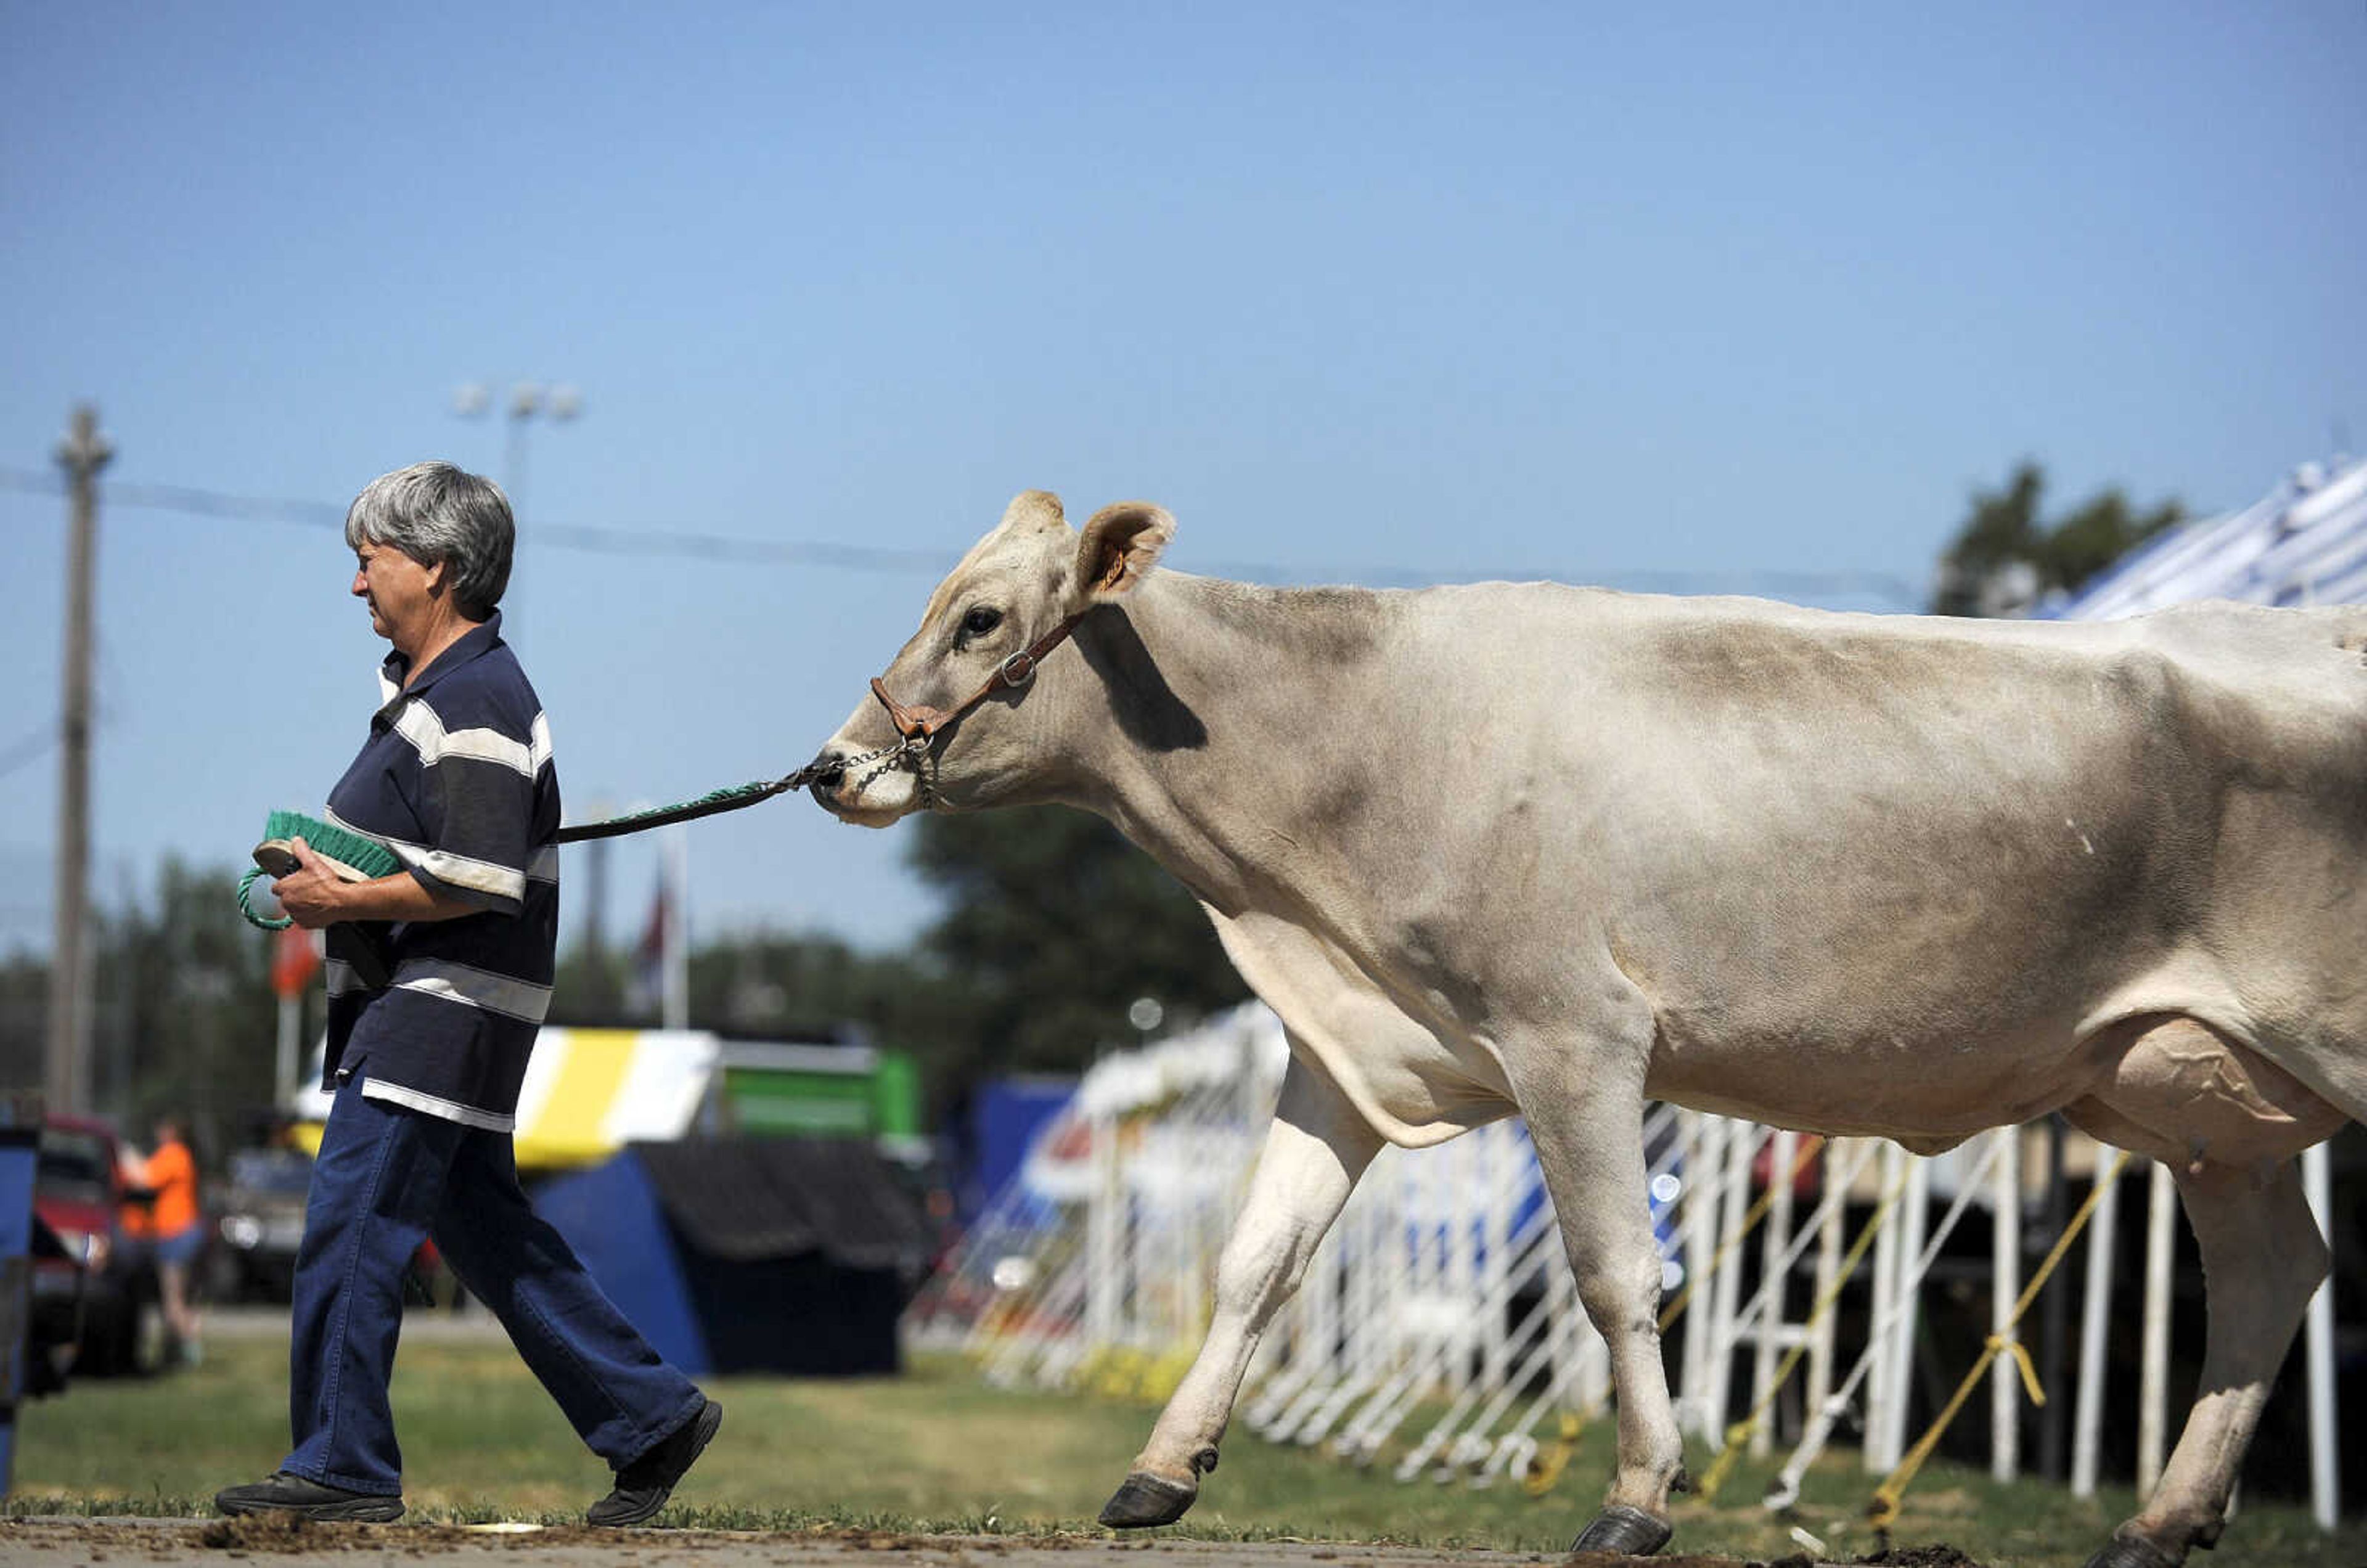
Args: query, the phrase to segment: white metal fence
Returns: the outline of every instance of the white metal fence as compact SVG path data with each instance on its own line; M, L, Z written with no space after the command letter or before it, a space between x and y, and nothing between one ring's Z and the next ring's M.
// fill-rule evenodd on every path
M2020 1403L2026 1395L2016 1311L2025 1307L2022 1139L2006 1127L1930 1160L1877 1139L1824 1140L1655 1105L1644 1127L1681 1424L1713 1447L1771 1456L1779 1436L1792 1447L1765 1503L1787 1506L1808 1465L1845 1425L1858 1428L1865 1469L1891 1475L1910 1455L1908 1393L1919 1313L1940 1258L1980 1254L1975 1233L1988 1228L1990 1450L1996 1476L2017 1474ZM1251 1365L1236 1423L1272 1441L1306 1445L1412 1479L1551 1487L1577 1435L1610 1401L1607 1352L1580 1310L1525 1129L1507 1121L1424 1151L1385 1150L1364 1178ZM968 1353L995 1380L1163 1399L1188 1366L1209 1320L1216 1264L1268 1123L1286 1056L1278 1021L1255 1003L1190 1032L1097 1065L905 1318L912 1344ZM2097 1482L2120 1183L2105 1179L2092 1206L2074 1398L2073 1488L2088 1495ZM2168 1436L2166 1386L2174 1189L2158 1167L2149 1187L2138 1457L2140 1490L2157 1479ZM2322 1524L2335 1519L2330 1312L2323 1292L2305 1334L2315 1432L2314 1495ZM2322 1147L2304 1166L2324 1226L2326 1170ZM1722 1460L1704 1478L1713 1493L1727 1473Z

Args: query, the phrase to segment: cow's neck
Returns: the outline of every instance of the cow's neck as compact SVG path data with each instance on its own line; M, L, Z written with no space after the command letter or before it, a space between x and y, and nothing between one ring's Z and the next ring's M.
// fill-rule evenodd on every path
M1277 590L1159 571L1113 610L1088 616L1075 635L1095 680L1071 688L1062 717L1061 798L1104 816L1219 910L1234 911L1301 874L1347 808L1365 796L1379 760L1354 738L1355 716L1386 698L1381 657L1395 597L1357 590Z

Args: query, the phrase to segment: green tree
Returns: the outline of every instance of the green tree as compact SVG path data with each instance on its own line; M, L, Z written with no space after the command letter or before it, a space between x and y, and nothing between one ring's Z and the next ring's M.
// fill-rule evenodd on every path
M921 817L909 859L916 871L946 899L946 913L923 936L923 955L934 973L940 1024L950 1032L934 1054L957 1084L990 1071L1081 1069L1105 1045L1131 1043L1138 1037L1127 1016L1131 1003L1145 996L1159 1001L1170 1024L1185 1022L1238 1002L1248 996L1195 899L1103 819L1065 807Z
M93 1109L115 1118L128 1133L144 1138L150 1119L169 1108L188 1116L202 1148L219 1150L239 1140L270 1107L275 1066L277 1001L269 987L269 939L245 923L234 907L235 874L219 868L196 868L169 858L160 869L153 903L99 912L94 919L91 1042ZM47 960L18 953L0 968L0 1073L8 1083L39 1086L45 1078Z
M218 1149L238 1137L245 1121L269 1109L276 1058L277 1001L269 984L270 939L246 923L234 907L234 874L220 868L193 868L168 858L159 875L155 907L118 912L102 920L94 1024L100 1094L133 1132L144 1134L146 1119L169 1108L189 1115L204 1142Z
M2184 506L2174 499L2139 512L2117 487L2101 491L2050 525L2040 517L2045 479L2038 464L2024 460L1999 491L1975 491L1971 512L1942 558L1932 610L1943 615L1988 615L2020 614L2050 592L2072 592L2140 543L2185 519Z

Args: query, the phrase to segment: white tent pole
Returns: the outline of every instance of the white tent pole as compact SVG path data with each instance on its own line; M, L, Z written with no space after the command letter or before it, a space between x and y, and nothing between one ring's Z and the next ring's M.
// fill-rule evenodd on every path
M1772 1384L1778 1348L1789 1326L1785 1314L1787 1304L1784 1279L1788 1271L1786 1258L1790 1248L1794 1187L1793 1168L1798 1161L1798 1134L1788 1128L1776 1131L1770 1152L1770 1201L1762 1247L1761 1292L1769 1295L1768 1304L1757 1320L1751 1392L1753 1409L1765 1401ZM1761 1458L1772 1451L1774 1421L1766 1419L1755 1425L1750 1441L1750 1455Z
M1893 1361L1886 1354L1874 1355L1865 1382L1865 1418L1862 1461L1868 1472L1887 1473L1895 1465L1895 1460L1887 1457L1887 1413L1893 1402ZM1895 1213L1884 1222L1874 1239L1871 1324L1896 1322L1901 1258L1897 1217ZM1897 1143L1886 1143L1883 1149L1882 1178L1884 1192L1904 1191L1908 1153Z
M2147 1238L2142 1329L2136 1485L2140 1500L2149 1498L2160 1476L2165 1454L2168 1374L2176 1195L2172 1176L2167 1166L2156 1161L2151 1165L2148 1195Z
M1998 1150L1990 1179L1993 1208L1992 1258L1992 1335L2010 1345L2019 1338L2012 1314L2020 1291L2020 1129L2010 1125L1995 1130ZM2018 1380L1999 1369L1991 1378L1991 1474L1995 1480L2011 1482L2018 1472Z
M1743 1227L1750 1203L1752 1163L1760 1128L1755 1124L1736 1118L1727 1122L1718 1256L1722 1260L1712 1281L1710 1379L1704 1413L1706 1434L1714 1449L1724 1446L1730 1400L1736 1337L1735 1328L1745 1249Z
M1863 1140L1847 1140L1852 1156L1845 1160L1840 1156L1844 1140L1828 1140L1821 1150L1821 1182L1827 1193L1817 1220L1818 1251L1814 1272L1814 1302L1824 1302L1834 1288L1842 1255L1843 1201L1829 1201L1831 1184L1852 1182L1865 1162ZM1829 1310L1811 1323L1804 1409L1810 1416L1823 1408L1830 1393L1835 1351L1836 1314Z
M1920 1329L1921 1269L1909 1263L1921 1256L1929 1230L1931 1159L1910 1153L1908 1161L1908 1186L1897 1222L1900 1226L1900 1289L1897 1307L1900 1317L1892 1348L1894 1369L1891 1406L1886 1417L1888 1467L1896 1467L1905 1452L1913 1395L1916 1339Z
M2306 1371L2311 1450L2312 1509L2320 1529L2333 1531L2339 1519L2339 1429L2332 1340L2334 1284L2331 1269L2310 1301L2305 1320ZM2321 1142L2300 1156L2304 1191L2323 1236L2335 1245L2330 1223L2330 1182L2327 1145Z
M1705 1433L1710 1351L1710 1305L1707 1270L1715 1255L1724 1118L1688 1112L1682 1120L1688 1137L1681 1198L1686 1283L1691 1287L1684 1314L1684 1371L1679 1415L1680 1425Z
M2108 1353L2106 1339L2115 1273L2115 1245L2119 1182L2108 1179L2090 1218L2088 1238L2070 1489L2076 1497L2094 1496L2097 1484ZM2106 1180L2106 1161L2100 1145L2096 1179Z

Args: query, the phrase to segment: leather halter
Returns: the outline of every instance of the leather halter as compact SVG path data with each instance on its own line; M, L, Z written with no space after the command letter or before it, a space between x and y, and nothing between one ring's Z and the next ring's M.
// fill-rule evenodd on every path
M1082 617L1082 614L1068 616L1028 647L1006 658L977 691L951 709L940 709L925 705L906 706L896 702L886 689L883 677L874 677L869 683L872 693L887 711L892 724L906 742L931 740L939 730L968 713L1000 689L1023 687L1033 678L1038 661L1069 637Z

